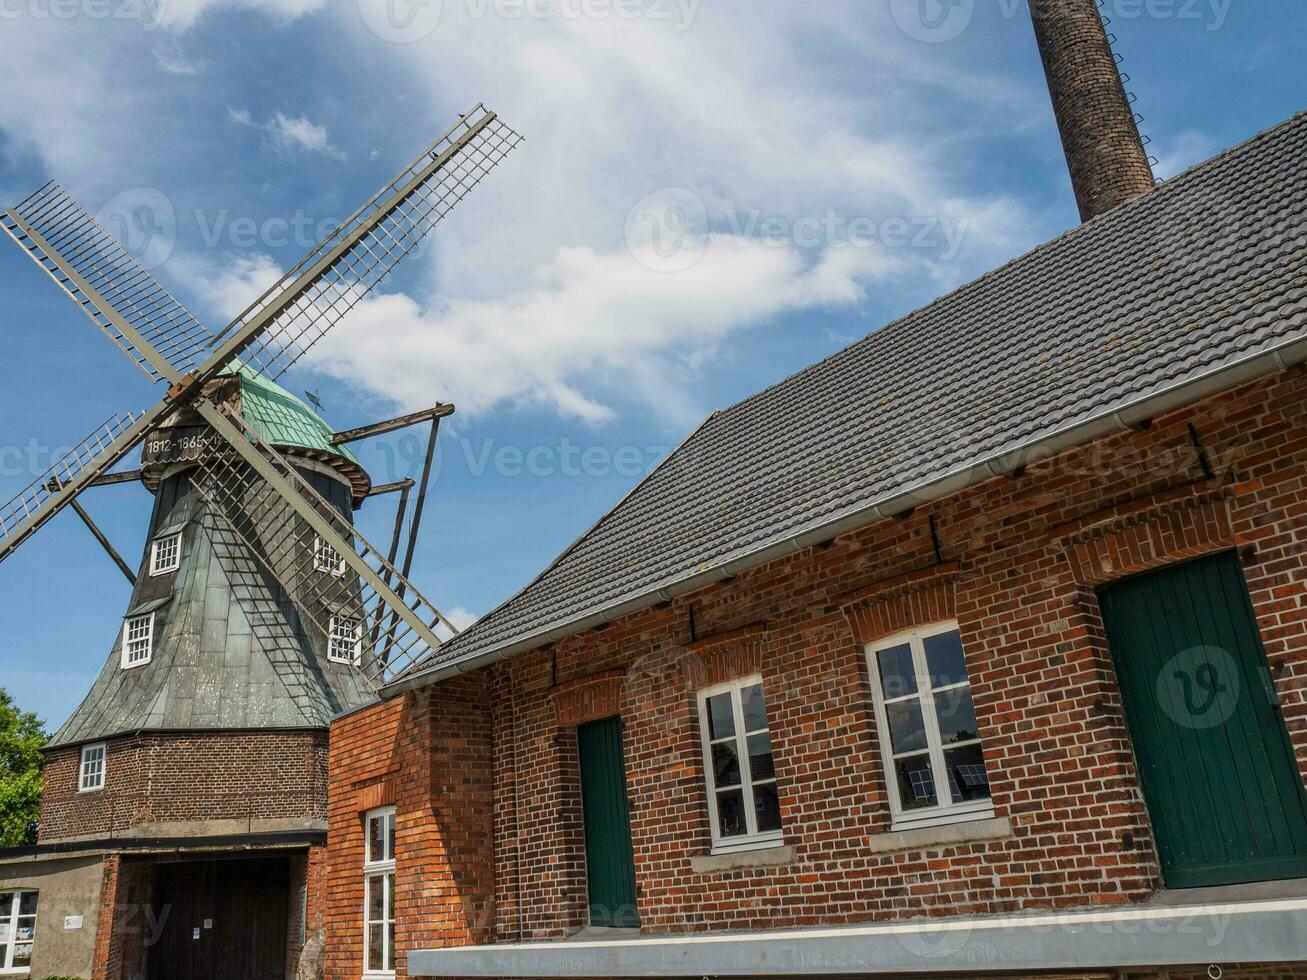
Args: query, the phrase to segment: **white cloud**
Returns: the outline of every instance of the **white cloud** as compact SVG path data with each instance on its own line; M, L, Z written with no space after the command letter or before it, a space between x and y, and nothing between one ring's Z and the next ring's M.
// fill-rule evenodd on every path
M176 32L189 31L208 15L225 10L248 10L261 12L277 22L288 23L323 8L326 0L143 0L142 6L150 10L154 25Z
M1216 151L1216 145L1209 137L1199 131L1187 130L1179 133L1173 137L1165 148L1159 148L1157 155L1158 163L1154 165L1154 172L1158 178L1165 180L1175 176L1192 166L1209 158Z
M458 628L463 631L476 622L480 617L476 614L462 607L454 607L446 613L447 618Z
M433 393L457 403L462 417L504 406L535 406L592 423L609 422L615 415L613 401L632 397L677 416L678 388L696 353L718 344L737 331L758 326L785 312L857 303L867 283L893 271L898 264L873 249L831 248L812 265L795 249L713 235L698 263L673 275L656 271L626 251L600 253L587 247L566 249L540 271L533 286L502 298L454 300L425 310L403 293L375 296L366 300L309 355L318 369L414 408L430 404Z
M444 4L444 19L428 39L411 45L385 44L364 27L352 2L331 8L323 56L366 63L384 90L358 94L374 101L385 125L366 128L352 161L405 160L477 93L527 136L527 142L439 228L433 247L407 275L409 293L372 298L342 327L323 363L366 393L414 404L455 396L466 413L523 403L598 422L638 403L680 420L700 415L693 378L736 337L788 314L831 308L857 310L868 286L894 267L901 287L921 292L952 286L1046 235L1012 195L968 193L971 137L979 127L1022 126L1046 96L1018 91L1002 78L961 68L956 53L930 50L894 31L880 5L761 5L724 2L701 5L687 31L642 19L538 19L472 18L469 4ZM0 71L0 125L18 148L32 148L87 204L143 181L146 160L202 203L206 173L168 171L185 156L143 156L137 135L146 123L163 121L159 146L187 146L187 133L212 122L179 110L176 86L161 86L148 54L160 36L137 30L95 31L96 24L40 25L27 21ZM743 214L794 222L832 211L846 219L926 218L968 228L957 262L914 249L726 247L722 238ZM627 213L652 190L687 186L703 200L717 247L688 272L658 275L632 261L623 238ZM254 254L184 253L185 239L161 277L184 285L207 309L233 315L277 277L279 262ZM278 152L342 158L346 137L313 120L340 107L327 96L291 115L266 104L231 105L230 123L257 129ZM246 7L240 0L173 0L162 21L175 35L212 29L211 12ZM257 6L276 21L302 16L321 4L292 0ZM215 86L241 70L215 61L208 66ZM378 132L396 134L378 147Z
M167 74L183 76L196 76L203 73L206 67L205 63L190 59L180 41L173 36L156 44L152 51L158 69Z
M836 211L845 219L923 219L967 227L963 255L953 264L908 246L890 250L899 268L937 286L953 285L1011 255L1037 225L1012 195L970 195L958 174L969 121L946 117L939 104L982 104L990 124L1006 110L1024 120L1030 105L1005 82L919 64L921 46L895 32L866 26L868 7L702 5L689 31L641 21L471 19L462 4L446 4L441 25L425 41L391 49L407 60L415 91L447 92L449 77L482 96L528 140L436 233L427 290L369 301L340 327L316 363L375 395L417 407L437 397L454 399L464 414L529 404L596 423L611 419L633 401L679 421L702 413L691 393L694 374L728 338L789 313L861 304L866 286L891 265L885 254L860 249L735 247L724 244L741 214L792 222ZM685 186L703 201L716 248L689 271L658 276L634 263L624 247L624 225L631 208L651 191ZM866 67L856 87L829 66L842 60ZM465 106L445 103L429 107L432 130ZM818 33L832 48L815 56L796 39ZM376 40L360 33L357 57L376 54Z
M327 127L313 123L305 117L288 117L278 111L267 124L275 144L283 148L292 148L314 153L320 153L338 159L344 159L344 154L332 145Z
M273 259L264 254L238 255L227 255L224 262L216 265L199 260L178 257L169 264L169 272L190 283L204 305L204 311L210 311L227 321L232 320L263 294L284 272Z
M256 123L248 110L228 107L229 120L235 124L261 130L267 134L270 144L281 153L297 151L320 154L339 160L345 160L345 154L332 144L327 126L314 123L306 117L289 117L277 110L265 123Z

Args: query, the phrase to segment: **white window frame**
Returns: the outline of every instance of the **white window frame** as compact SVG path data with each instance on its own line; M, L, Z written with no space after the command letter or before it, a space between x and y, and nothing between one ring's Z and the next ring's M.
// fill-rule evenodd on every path
M182 550L181 545L181 531L155 538L151 544L150 575L154 576L175 571L180 567Z
M965 681L932 688L923 642L930 637L960 631L956 621L945 621L905 631L878 639L865 648L878 732L884 776L892 812L891 830L899 830L951 824L993 817L993 798L952 803L944 760L944 751L933 697L935 693L971 686L970 669ZM884 693L877 658L878 652L905 644L910 645L925 733L937 800L950 794L950 803L938 803L934 807L905 810L901 801ZM950 748L975 744L983 747L983 739L979 738ZM892 703L914 696L906 695L888 699Z
M329 620L327 636L327 657L330 662L343 664L356 665L361 661L363 640L363 619L341 614L332 614ZM338 654L338 641L342 646L349 641L341 631L341 624L346 621L354 623L353 652L348 657Z
M315 571L322 572L338 577L344 576L346 569L346 563L344 557L331 545L319 536L315 535L313 547L313 566Z
M708 799L709 817L713 853L729 853L775 847L784 841L783 827L774 831L757 832L753 790L755 783L752 777L747 741L749 735L758 733L763 730L745 731L741 692L745 688L763 684L762 676L757 675L718 684L698 691L698 703L702 754ZM749 833L722 838L718 819L717 792L712 760L708 702L710 698L730 691L734 719L736 748L741 770L741 787L744 798L744 813ZM759 782L779 785L778 779L774 776ZM770 738L770 715L767 730ZM765 702L767 689L763 685Z
M107 745L103 742L85 744L81 748L78 782L78 792L92 792L102 790L105 786L107 779ZM99 763L97 768L88 773L88 763ZM98 758L88 760L88 757L98 751ZM88 781L88 775L94 775L94 781Z
M121 666L124 670L144 666L152 660L155 622L155 611L130 617L124 621L121 646ZM145 652L143 657L131 657L132 643L145 643ZM146 620L146 627L143 635L130 639L133 626Z
M363 928L363 977L393 977L395 973L395 931L396 919L394 910L390 905L396 867L394 834L396 818L396 807L388 806L368 811L364 818L364 889L362 914ZM382 950L382 969L368 969L371 956L371 926L389 924L389 947ZM368 919L372 887L381 887L383 898L383 920ZM372 823L377 820L382 821L383 853L379 856L372 854ZM387 888L388 879L393 883Z
M19 919L29 919L32 930L31 942L34 947L37 925L37 914L19 916L18 912L21 907L22 896L30 894L37 895L39 904L39 892L34 889L17 889L12 891L4 890L0 894L12 895L7 915L0 908L0 918L8 918L11 925L8 931L0 933L0 975L11 975L26 976L30 974L30 966L13 966L15 949L18 944L17 931L20 925Z

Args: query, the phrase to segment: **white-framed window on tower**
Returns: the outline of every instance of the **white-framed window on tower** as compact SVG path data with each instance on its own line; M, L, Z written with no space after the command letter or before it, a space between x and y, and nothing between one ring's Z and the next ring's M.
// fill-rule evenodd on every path
M395 840L396 812L394 806L370 810L365 816L364 891L364 976L393 976L395 971L394 937L395 933Z
M762 681L759 676L710 687L699 693L700 725L707 783L713 850L720 852L758 848L780 844L782 833L777 784Z
M356 617L334 614L330 617L328 636L328 659L335 663L355 664L361 659L362 647L362 620Z
M148 663L152 656L155 620L155 613L152 611L144 614L130 617L124 621L121 654L121 667L126 668L138 667Z
M895 829L960 822L990 816L994 811L958 624L943 623L899 633L869 645L868 656L875 711L893 819Z
M32 890L0 891L0 975L12 974L27 976L30 972L31 960L36 931L36 920L38 893Z
M180 567L181 555L181 531L155 538L151 545L150 568L150 576L176 571Z
M99 790L105 787L107 768L106 744L101 742L84 745L81 750L78 786L79 792L87 792Z
M346 570L346 564L343 557L334 547L319 536L315 536L314 541L313 561L315 571L327 573L337 577L343 576Z

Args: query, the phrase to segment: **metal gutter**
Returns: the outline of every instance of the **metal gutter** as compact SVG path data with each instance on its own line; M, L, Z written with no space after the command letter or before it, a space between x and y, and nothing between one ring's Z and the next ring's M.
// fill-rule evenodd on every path
M0 849L0 861L56 855L67 856L90 853L134 851L171 852L242 848L267 848L292 847L325 843L327 833L324 828L289 831L258 832L209 836L161 837L107 837L88 839L81 838Z
M1307 956L1307 899L1197 903L1172 907L1139 906L1114 909L890 922L828 928L647 936L616 935L541 943L507 944L410 951L408 968L414 976L483 977L640 977L873 975L891 977L928 974L976 977L998 972L1111 971L1126 968L1203 967L1207 965L1302 962Z
M1012 473L1031 459L1055 454L1130 427L1156 415L1175 410L1258 377L1269 375L1307 361L1307 335L1203 373L1178 385L1104 411L1078 423L1010 449L984 457L890 497L872 503L764 547L730 559L654 589L650 589L473 656L432 667L382 688L383 698L485 667L502 659L560 640L732 577L788 555L1002 475Z

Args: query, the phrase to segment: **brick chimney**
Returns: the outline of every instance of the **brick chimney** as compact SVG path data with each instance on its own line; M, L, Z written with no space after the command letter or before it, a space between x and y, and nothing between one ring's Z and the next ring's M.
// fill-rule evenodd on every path
M1029 0L1036 36L1082 220L1088 220L1154 187L1154 179L1095 0Z

